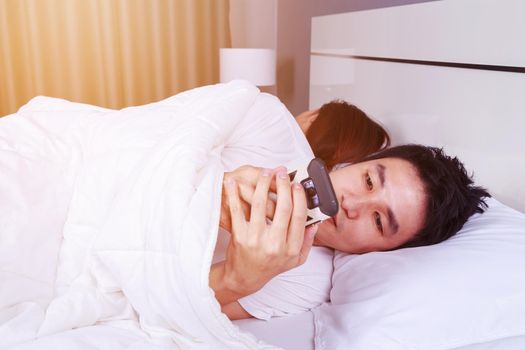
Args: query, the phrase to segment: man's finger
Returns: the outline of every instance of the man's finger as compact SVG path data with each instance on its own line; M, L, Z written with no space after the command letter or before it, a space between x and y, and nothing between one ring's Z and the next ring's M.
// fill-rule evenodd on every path
M272 225L274 228L273 232L279 235L279 240L286 242L287 240L287 234L290 222L290 217L292 212L292 208L291 187L289 178L284 168L278 170L277 177L277 200L275 213Z
M257 183L256 181L253 185L251 182L243 182L238 182L238 186L240 195L240 197L245 205L251 206ZM270 192L269 197L267 201L266 208L266 217L272 219L274 215L275 209L275 203L276 197L275 193L276 189L275 180L273 177L270 184Z
M270 185L270 191L274 193L277 193L277 184L276 177L273 177L271 182Z
M289 251L291 251L299 253L303 243L307 213L307 207L306 198L303 187L297 183L292 184L292 190L293 208L288 232L287 243Z
M317 223L306 228L304 235L304 238L300 253L298 264L298 265L302 265L306 260L308 256L314 241L315 235L317 232L319 225Z
M270 219L271 220L273 220L275 214L276 204L274 200L270 197L267 202L266 207L266 217Z
M253 197L255 189L255 185L243 183L244 182L239 182L238 187L239 188L240 198L245 202L249 204L251 204Z
M227 198L230 211L232 226L232 235L233 235L245 232L244 228L246 221L238 191L236 181L230 178L226 180L225 186Z
M269 169L264 169L260 174L255 191L252 198L251 208L250 223L252 223L259 227L259 225L266 225L266 209L268 200L268 195L270 184L272 177L272 171Z

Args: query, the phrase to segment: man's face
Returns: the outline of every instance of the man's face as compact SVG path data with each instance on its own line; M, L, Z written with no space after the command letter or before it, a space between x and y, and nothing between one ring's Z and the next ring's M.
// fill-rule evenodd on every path
M363 253L393 249L409 241L423 227L426 203L423 184L418 175L415 168L407 161L396 158L385 158L356 164L334 171L330 175L340 206L338 213L334 218L324 221L319 227L315 240L315 244L329 247L351 253Z

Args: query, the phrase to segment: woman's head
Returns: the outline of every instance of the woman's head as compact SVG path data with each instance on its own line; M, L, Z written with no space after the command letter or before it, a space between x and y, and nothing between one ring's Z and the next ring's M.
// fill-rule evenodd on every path
M384 128L370 118L361 110L357 107L344 101L337 100L323 105L318 111L305 112L296 118L303 129L316 157L321 158L326 164L330 170L337 164L357 161L368 155L390 146L390 137Z

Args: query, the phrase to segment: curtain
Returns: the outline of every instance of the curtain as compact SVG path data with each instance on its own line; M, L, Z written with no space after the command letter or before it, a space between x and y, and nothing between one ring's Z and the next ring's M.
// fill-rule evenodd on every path
M230 47L229 18L229 0L0 0L0 116L12 113L34 96L45 95L112 108L142 104L158 100L190 88L218 82L219 78L219 47Z

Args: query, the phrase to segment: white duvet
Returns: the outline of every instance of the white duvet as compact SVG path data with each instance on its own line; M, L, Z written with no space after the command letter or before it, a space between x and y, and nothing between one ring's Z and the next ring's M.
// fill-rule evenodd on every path
M217 233L223 165L220 156L223 147L259 94L256 88L243 81L205 87L183 93L158 103L116 111L44 97L35 98L13 115L0 119L0 348L66 348L209 349L272 348L237 330L225 317L208 286L208 275Z

